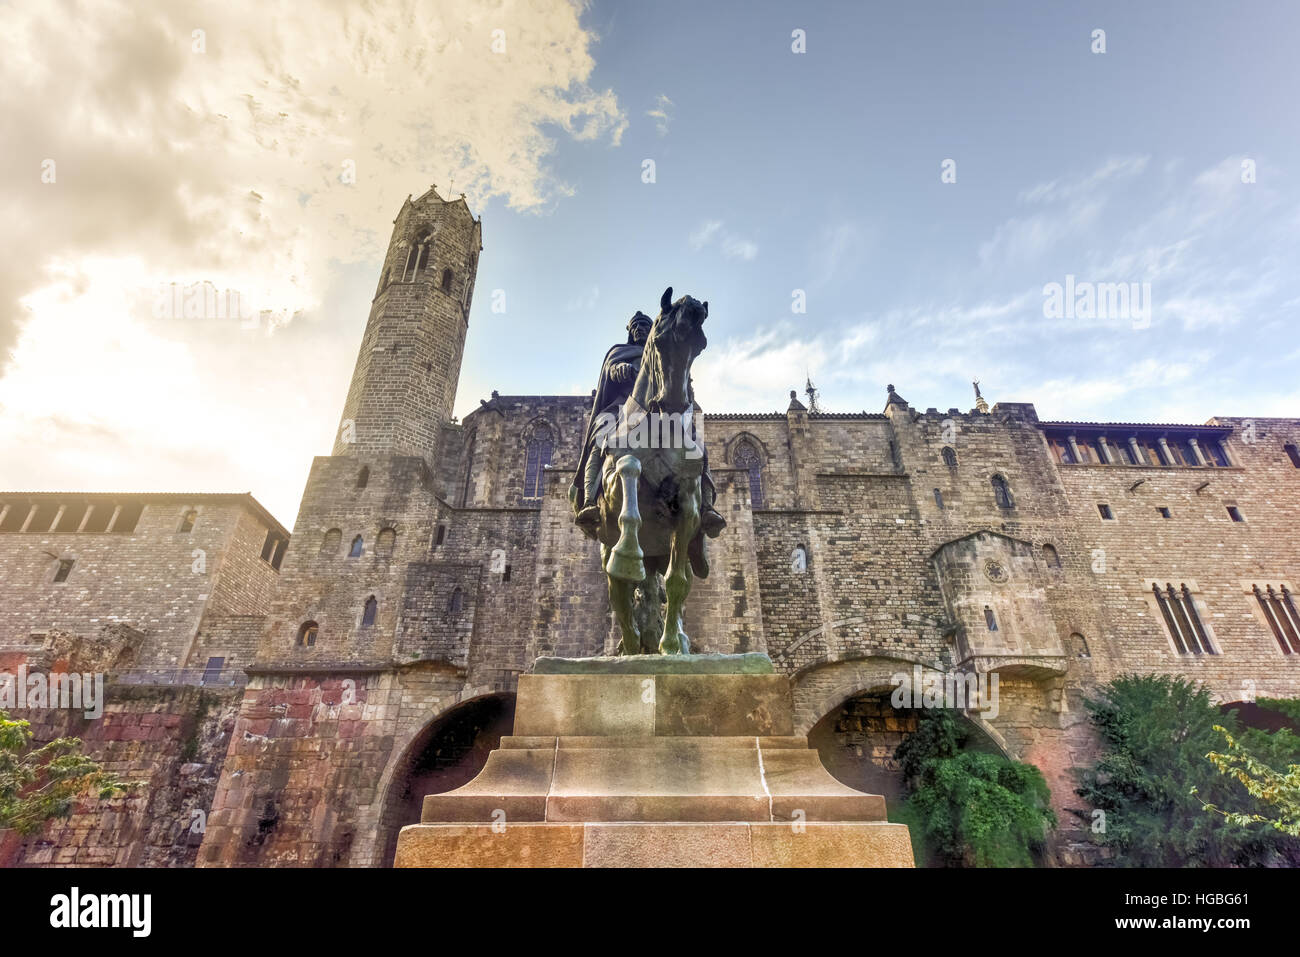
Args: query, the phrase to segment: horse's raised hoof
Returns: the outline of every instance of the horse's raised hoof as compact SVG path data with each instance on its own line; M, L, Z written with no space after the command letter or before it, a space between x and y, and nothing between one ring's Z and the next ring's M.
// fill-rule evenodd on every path
M701 517L701 526L706 535L710 538L717 538L725 528L727 524L724 518L715 510L711 508L707 508L703 510Z

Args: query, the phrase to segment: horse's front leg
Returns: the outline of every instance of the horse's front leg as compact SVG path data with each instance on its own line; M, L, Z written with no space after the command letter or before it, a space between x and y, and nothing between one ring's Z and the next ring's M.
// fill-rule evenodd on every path
M641 472L641 462L635 455L623 455L614 467L618 475L622 504L618 519L620 535L605 564L605 571L611 579L617 578L627 582L638 582L645 578L643 555L639 540L639 531L642 521L638 507L638 483Z
M621 640L618 653L622 655L641 654L641 640L634 613L633 595L637 583L626 581L612 576L607 576L610 604L621 635ZM602 552L607 549L602 545Z
M683 629L682 612L691 587L688 546L700 528L700 479L681 477L679 481L679 517L673 532L669 565L665 578L666 604L663 636L658 647L661 654L689 654L689 640Z

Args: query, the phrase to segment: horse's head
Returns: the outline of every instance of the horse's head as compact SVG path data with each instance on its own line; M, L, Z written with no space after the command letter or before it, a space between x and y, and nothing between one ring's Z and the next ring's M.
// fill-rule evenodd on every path
M708 304L686 295L674 302L670 286L661 297L661 311L654 321L642 358L641 371L634 394L643 408L652 411L678 412L684 410L691 400L689 386L691 365L708 343L701 326L708 314Z

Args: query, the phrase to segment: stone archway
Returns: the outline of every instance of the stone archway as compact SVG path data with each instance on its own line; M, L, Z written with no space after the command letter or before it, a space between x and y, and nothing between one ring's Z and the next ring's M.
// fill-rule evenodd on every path
M380 866L391 866L400 829L407 824L418 823L425 794L454 790L474 778L482 769L490 752L498 747L502 736L510 733L514 723L515 694L496 693L476 697L461 703L440 715L414 736L394 768L386 789L379 829Z

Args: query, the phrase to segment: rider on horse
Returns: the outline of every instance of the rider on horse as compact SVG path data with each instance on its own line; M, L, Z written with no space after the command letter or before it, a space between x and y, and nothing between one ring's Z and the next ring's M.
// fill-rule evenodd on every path
M589 538L595 538L600 518L598 501L604 452L598 445L598 427L602 414L615 414L631 394L638 375L643 349L652 327L652 319L638 310L627 324L628 340L609 349L604 359L585 435L582 454L569 493L575 512L575 522ZM713 508L716 491L708 470L707 450L705 450L701 516L702 529L710 538L716 537L726 525L725 519Z

